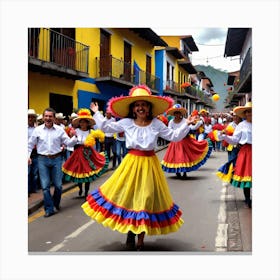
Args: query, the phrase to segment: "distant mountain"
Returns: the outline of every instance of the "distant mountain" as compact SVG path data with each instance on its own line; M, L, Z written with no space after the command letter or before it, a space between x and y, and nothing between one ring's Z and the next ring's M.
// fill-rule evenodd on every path
M227 83L228 76L227 72L217 69L211 66L200 65L196 65L195 68L198 71L203 71L207 77L211 79L213 86L214 91L219 94L220 98L218 102L214 103L216 104L216 111L221 112L219 111L224 111L224 105L225 107L224 101L228 94L227 89L228 88Z

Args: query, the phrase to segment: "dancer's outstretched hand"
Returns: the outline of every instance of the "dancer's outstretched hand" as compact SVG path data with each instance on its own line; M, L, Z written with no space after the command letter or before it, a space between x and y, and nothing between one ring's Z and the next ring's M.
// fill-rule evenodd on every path
M91 101L90 108L95 114L99 109L99 107L97 102L92 102Z

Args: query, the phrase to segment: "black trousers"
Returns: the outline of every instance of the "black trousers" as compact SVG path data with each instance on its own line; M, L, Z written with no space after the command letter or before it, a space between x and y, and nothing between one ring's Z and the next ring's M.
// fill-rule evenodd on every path
M250 201L250 192L251 188L244 188L243 190L246 202L249 201Z
M116 155L116 141L114 137L105 137L105 141L104 142L105 146L105 150L107 154L109 161L111 158L111 151L112 149L113 157L113 161L112 166L115 167L116 165L117 156Z

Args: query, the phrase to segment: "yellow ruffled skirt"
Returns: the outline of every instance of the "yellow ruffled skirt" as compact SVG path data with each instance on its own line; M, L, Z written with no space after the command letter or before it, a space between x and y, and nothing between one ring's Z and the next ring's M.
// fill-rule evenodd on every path
M166 234L177 231L183 223L181 217L182 213L177 205L173 202L166 179L162 170L159 160L155 154L149 155L144 155L139 151L141 155L137 154L128 153L114 173L105 183L88 195L87 200L82 206L85 213L90 217L105 226L123 233L131 231L137 234L144 232L149 235L155 235Z

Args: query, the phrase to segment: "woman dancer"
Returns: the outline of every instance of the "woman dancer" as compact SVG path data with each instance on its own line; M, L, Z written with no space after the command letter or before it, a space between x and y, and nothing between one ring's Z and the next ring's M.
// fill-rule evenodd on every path
M144 246L144 235L155 235L166 234L177 231L183 223L181 217L182 213L178 206L173 202L166 179L163 172L159 161L154 151L159 136L169 141L179 141L188 133L189 129L188 124L192 122L191 118L186 120L184 124L176 130L169 129L164 123L156 118L173 105L173 101L170 97L153 96L149 88L141 85L132 88L127 96L115 97L109 101L108 106L114 116L123 118L116 122L107 123L104 118L98 110L98 104L92 102L90 107L94 113L94 118L99 128L104 131L113 132L119 132L124 131L126 136L126 145L128 153L111 177L97 189L92 192L87 198L87 202L82 205L84 212L93 219L105 226L109 227L122 233L127 234L127 239L126 243L129 249L135 249L135 235L139 235L136 247L137 250L143 250Z
M209 145L207 140L197 140L187 134L184 139L178 142L171 142L168 147L161 163L163 171L170 173L176 173L177 177L185 179L187 178L187 172L190 172L196 170L205 163L210 156L212 149ZM168 127L172 129L176 129L185 124L185 119L184 117L188 111L179 104L176 104L166 112L168 113L166 114L174 116L174 119L170 120ZM196 125L190 125L191 130L197 129ZM181 176L181 172L183 172L183 176Z
M93 119L89 110L84 108L79 110L78 115L72 122L75 127L76 127L75 132L78 141L76 145L74 146L74 150L70 157L66 160L62 167L62 170L65 175L65 180L74 182L78 183L79 189L79 196L81 196L83 192L82 184L86 185L85 186L85 190L84 197L86 198L88 194L90 183L106 171L108 167L108 160L104 153L98 153L94 148L95 142L95 138L103 139L105 134L100 131L94 131L92 128L95 123L94 119Z
M231 160L218 169L217 176L225 182L230 182L232 186L243 189L246 204L250 209L252 203L251 199L252 177L252 102L248 102L243 106L239 106L234 108L233 112L237 115L244 120L239 123L236 127L232 136L224 134L219 135L219 140L224 140L229 143L234 145L237 144L239 149L239 151L235 157L230 159Z

